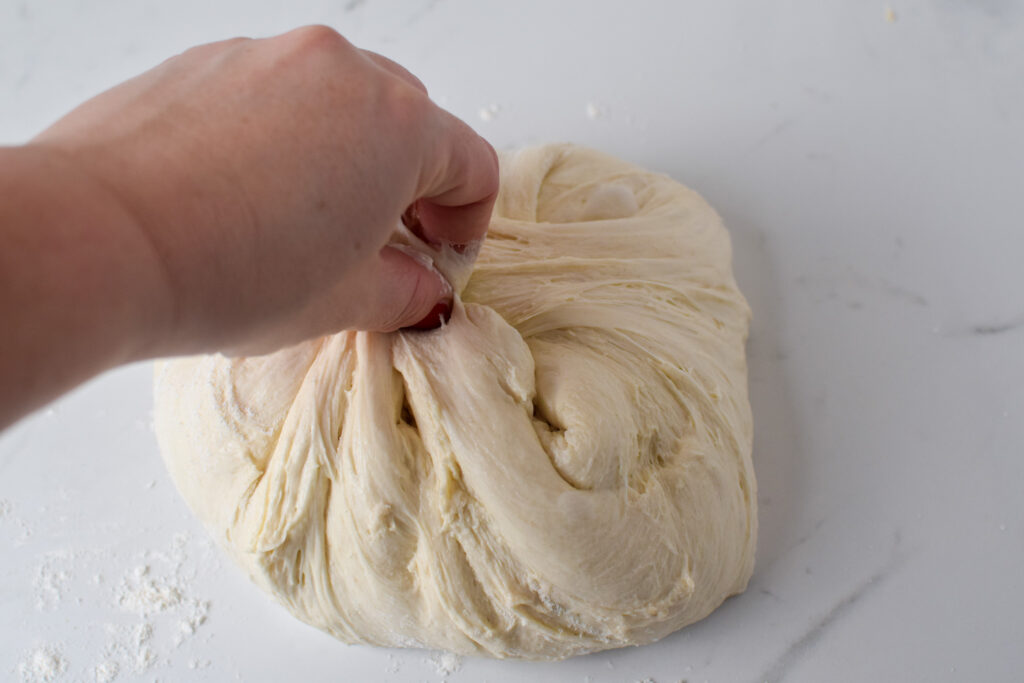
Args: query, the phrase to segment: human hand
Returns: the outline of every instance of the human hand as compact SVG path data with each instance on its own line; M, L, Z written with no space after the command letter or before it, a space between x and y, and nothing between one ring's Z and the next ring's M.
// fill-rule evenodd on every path
M411 257L386 245L401 216L414 204L422 235L429 242L463 244L483 238L497 191L497 160L491 147L462 122L431 103L420 81L389 59L356 48L328 27L306 27L266 40L235 39L194 48L81 105L33 141L34 145L57 153L104 186L134 220L152 258L153 282L139 284L139 290L158 310L139 355L162 355L217 350L261 353L314 336L348 328L388 331L415 324L450 294L443 281Z

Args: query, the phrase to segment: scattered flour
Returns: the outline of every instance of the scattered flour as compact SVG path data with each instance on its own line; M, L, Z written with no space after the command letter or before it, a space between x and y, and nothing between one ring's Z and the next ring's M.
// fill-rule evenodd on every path
M182 594L178 587L166 577L152 576L150 565L140 565L125 577L118 589L117 598L117 604L123 610L135 613L143 617L167 610L182 603Z
M108 551L100 548L60 549L38 555L38 564L30 578L32 591L29 595L39 611L57 611L69 605L87 605L107 612L98 625L77 639L73 650L58 651L54 645L41 646L28 653L16 669L23 683L49 683L61 677L68 667L68 655L85 660L73 679L107 683L144 674L150 679L157 668L176 666L204 669L210 667L210 660L194 658L199 652L190 649L175 655L184 643L194 637L208 619L211 603L194 594L192 585L200 566L207 566L210 562L188 557L189 535L181 533L174 536L169 549L144 551L128 562L121 560L122 571L120 579L107 580L104 573L116 567ZM7 515L11 508L9 504L0 507L0 514ZM213 546L200 544L201 549L212 551Z
M0 521L7 517L11 514L13 507L10 501L5 499L0 499Z
M118 676L120 669L119 664L113 660L108 660L96 665L95 670L95 677L96 683L112 683Z
M438 675L445 677L450 675L460 669L462 664L462 659L459 655L449 652L434 652L428 659L435 669Z
M888 23L895 23L897 19L896 13L891 6L885 6L883 13L884 20Z
M487 122L493 121L497 116L500 110L500 105L493 103L482 107L478 111L478 115L481 120Z
M19 532L17 537L15 540L15 546L24 546L31 538L33 534L34 528L32 524L23 518L19 517L12 517L12 520L18 528Z
M33 585L36 609L43 611L52 611L58 607L66 590L68 582L72 574L72 567L76 558L74 551L65 549L47 553L42 556L42 560L36 570L33 580Z
M396 674L400 672L401 666L401 661L395 655L389 654L387 655L388 663L385 669L385 673L392 674Z
M604 115L604 108L593 102L588 102L585 107L585 115L590 120L596 120Z
M18 671L22 683L49 683L55 680L67 670L68 662L55 645L44 645L38 647L28 654L19 664Z
M210 602L190 595L189 582L194 576L185 571L187 534L178 534L173 538L171 553L149 551L144 556L145 562L136 566L126 573L114 591L114 606L123 612L135 615L140 621L127 626L107 624L107 642L103 653L104 661L97 665L97 681L100 681L100 668L112 673L103 683L111 683L124 670L143 673L159 665L166 665L172 651L195 634L208 617ZM165 636L154 640L154 629L159 630ZM192 665L200 660L193 659L189 664L189 668L198 668ZM208 660L202 667L209 666Z

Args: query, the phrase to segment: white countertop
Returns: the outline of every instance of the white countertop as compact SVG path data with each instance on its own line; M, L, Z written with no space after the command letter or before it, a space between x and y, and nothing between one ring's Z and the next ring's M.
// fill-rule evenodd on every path
M757 570L748 590L705 620L654 645L543 665L469 659L446 663L428 653L344 646L293 619L254 588L206 539L164 472L150 428L150 366L110 372L0 436L0 680L40 679L48 666L65 665L54 681L92 681L120 681L645 681L1019 681L1024 669L1024 147L1024 3L1007 0L893 0L892 11L875 2L656 2L419 0L415 1L8 0L0 5L0 143L22 142L80 100L192 44L238 34L261 35L312 22L332 24L358 44L389 55L422 77L436 99L501 147L555 140L582 142L670 174L701 192L719 210L734 235L736 275L755 312L749 349L761 526Z

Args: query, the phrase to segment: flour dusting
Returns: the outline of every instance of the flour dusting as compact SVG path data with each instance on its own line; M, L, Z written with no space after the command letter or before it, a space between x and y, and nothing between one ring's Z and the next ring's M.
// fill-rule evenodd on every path
M66 549L46 553L37 567L33 579L33 585L36 609L43 611L52 611L56 609L62 600L72 573L72 567L75 560L75 552Z
M85 605L99 615L95 624L77 638L70 650L60 651L53 645L40 646L26 655L16 669L23 683L48 683L59 679L67 669L70 659L82 660L71 677L75 680L109 683L146 674L148 679L159 669L176 667L208 668L211 660L196 657L200 652L190 647L176 655L185 643L195 638L209 618L211 602L196 594L193 586L199 567L208 565L207 558L189 558L189 535L180 533L172 537L169 547L146 550L128 558L112 556L109 550L98 548L63 548L39 554L34 572L28 578L31 584L30 596L39 611L56 612ZM200 545L211 551L213 545Z
M144 617L155 613L163 612L182 603L182 596L179 588L164 577L156 577L150 574L150 565L141 565L136 567L124 579L118 589L117 604L123 610L132 612Z
M128 570L114 591L113 602L119 610L136 616L139 620L129 626L108 624L104 660L97 667L114 672L104 683L114 680L119 672L126 670L141 674L159 665L167 665L171 652L196 633L207 620L210 602L191 595L190 584L193 574L185 570L187 556L185 551L188 539L187 534L178 534L174 537L170 553L149 551L143 556L146 561ZM162 636L155 639L154 632L159 632Z
M67 670L68 663L61 651L54 645L42 645L30 652L18 665L18 672L22 683L49 683L55 680Z
M96 665L94 670L96 683L112 683L117 677L120 671L120 668L117 662L113 660L107 660Z
M482 107L478 111L478 115L481 120L485 122L493 121L497 116L500 110L500 105L493 103Z
M460 669L462 664L462 659L459 655L449 652L435 652L429 657L428 661L432 664L438 675L445 677L450 675Z

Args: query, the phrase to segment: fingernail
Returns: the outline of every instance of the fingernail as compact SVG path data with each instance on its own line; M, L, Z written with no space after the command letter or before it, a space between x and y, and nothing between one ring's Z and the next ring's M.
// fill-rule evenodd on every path
M424 242L432 246L436 246L431 243L427 238L424 232L423 227L418 215L417 203L413 202L402 215L401 220L404 225L417 237Z
M419 220L418 213L415 202L410 205L402 215L401 218L402 223L411 231L419 236L419 234L422 230L422 226Z
M401 216L401 220L404 225L411 230L414 229L414 226L419 226L418 213L416 208L416 204L415 202L409 206Z
M444 323L447 323L450 319L452 308L452 302L447 300L437 303L423 319L416 323L403 329L432 330L438 328Z

